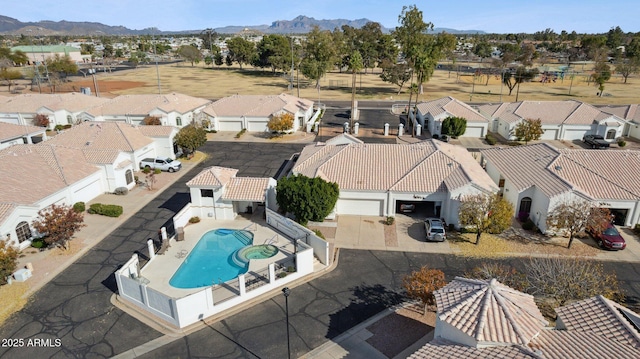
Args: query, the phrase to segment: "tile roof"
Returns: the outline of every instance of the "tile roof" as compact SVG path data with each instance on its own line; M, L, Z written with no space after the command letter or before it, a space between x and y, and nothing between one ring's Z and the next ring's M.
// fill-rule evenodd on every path
M0 122L0 142L2 141L9 140L28 135L31 135L39 133L44 133L47 128L28 125L20 125L3 122Z
M207 105L211 102L206 99L199 98L177 93L171 93L162 95L154 94L132 95L122 95L100 105L87 109L86 112L94 116L117 115L147 115L154 110L158 109L166 113L172 112L185 113Z
M540 119L542 123L547 125L574 124L588 125L611 116L589 104L573 100L566 101L526 101L511 103L504 103L500 105L484 105L479 107L479 112L487 115L493 118L497 118L509 123L515 123L523 119Z
M141 133L146 136L151 137L168 137L177 129L172 126L149 126L141 125L137 127Z
M612 105L611 106L599 107L600 110L606 113L614 115L620 118L628 121L632 121L636 123L640 123L640 112L639 107L640 105L636 104L629 105L622 105L618 106Z
M18 207L15 203L4 202L0 202L0 223L3 223L8 216Z
M513 289L500 283L494 279L490 281L476 280L457 277L445 287L434 292L438 310L437 314L440 320L448 323L473 338L480 344L497 343L526 345L537 335L539 331L548 324L540 312L532 296Z
M637 180L640 176L640 151L631 150L621 151L599 151L580 149L556 149L549 144L542 143L529 145L505 148L493 148L481 151L482 155L491 163L495 165L502 176L512 182L516 190L521 191L533 186L539 187L549 198L573 190L595 199L606 199L637 200L640 196L640 184Z
M500 346L481 348L471 347L451 342L441 338L437 338L422 347L407 358L412 359L503 359L543 359L527 348L519 345L509 346Z
M329 144L331 145L345 143L353 142L354 143L363 143L365 142L356 137L346 133L341 134L333 137L324 142L326 143L324 144Z
M285 94L279 95L235 95L223 98L212 103L202 111L214 117L267 117L283 110L291 113L295 113L299 111L305 111L313 106L314 102Z
M221 187L229 183L233 177L235 177L238 171L237 169L234 169L216 166L212 166L207 168L203 170L193 178L187 182L187 186L208 186Z
M640 348L640 329L629 319L631 318L640 324L640 316L636 313L602 296L596 296L567 305L556 309L556 312L567 330L573 331L592 332L600 335L623 343L636 348Z
M137 126L120 122L101 121L95 122L88 121L72 127L53 137L47 141L47 143L74 148L83 149L106 150L117 150L125 152L131 152L142 148L153 143L152 139L143 135Z
M270 178L232 177L228 183L222 198L227 200L261 202L265 202L266 191L269 186L269 182Z
M488 122L487 118L479 112L467 104L449 96L437 100L421 103L416 106L422 114L430 113L434 118L446 113L448 116L453 116L465 118L469 122Z
M0 202L9 202L28 205L32 204L100 170L87 162L81 150L66 147L49 145L47 141L36 145L15 145L0 151L0 197Z
M39 110L44 107L54 111L63 110L67 110L71 112L80 112L99 105L110 102L110 99L96 97L78 93L44 94L37 94L29 93L11 97L8 101L0 102L0 112L11 113L35 113Z
M605 358L628 359L635 359L640 358L640 350L629 345L623 344L618 341L613 337L600 335L593 332L558 330L549 329L543 330L539 334L529 345L531 351L540 354L541 358L550 359L600 359Z
M353 143L334 145L320 143L307 146L303 149L292 172L310 177L319 177L338 184L341 189L380 191L410 191L432 192L445 189L444 185L450 190L469 183L487 191L495 190L496 186L469 153L464 148L438 141L430 140L414 144L375 144Z

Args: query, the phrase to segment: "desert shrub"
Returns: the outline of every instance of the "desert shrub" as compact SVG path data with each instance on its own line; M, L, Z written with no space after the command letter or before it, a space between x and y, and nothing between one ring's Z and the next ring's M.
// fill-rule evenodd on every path
M235 136L235 138L240 138L246 131L246 129L242 129L242 130L238 132Z
M128 188L124 187L118 187L114 190L114 194L119 195L124 195L128 194Z
M513 267L497 263L482 263L482 264L465 273L464 277L485 280L490 280L494 278L498 280L501 283L517 290L521 291L525 290L525 278L524 274L519 272Z
M153 170L154 174L159 174L161 173L161 169L157 168L156 168Z
M281 272L276 275L278 279L279 278L283 278L287 276L287 272Z
M424 306L425 314L427 310L427 306L435 304L435 298L433 292L445 286L446 284L444 273L440 270L430 268L425 265L418 270L402 278L402 284L409 298L420 300Z
M0 285L3 285L7 283L7 277L11 276L16 268L18 255L18 251L13 247L9 245L4 241L0 240Z
M625 147L626 145L626 141L622 140L620 140L617 142L619 147Z
M142 170L143 173L145 174L149 174L151 171L150 167L144 167Z
M295 267L293 266L288 266L286 270L288 273L292 273L295 272Z
M189 219L189 223L195 224L193 223L198 223L200 222L200 218L198 216L194 216Z
M320 230L314 229L313 231L315 235L319 237L319 238L326 239L322 232Z
M33 121L33 125L35 126L42 127L48 127L50 123L50 120L48 116L44 114L38 114L34 117Z
M522 143L517 141L508 141L507 144L509 146L518 146L522 145Z
M142 124L145 125L154 125L158 126L161 125L161 121L159 117L155 116L147 116L142 120Z
M534 223L531 219L527 219L523 224L522 222L522 228L525 230L532 230L535 228L535 224Z
M73 206L74 211L78 213L84 212L86 210L86 206L84 202L76 202Z
M386 218L385 224L387 225L391 225L394 224L395 220L396 219L392 216L389 216L387 217Z
M91 214L97 214L112 217L119 217L123 212L123 207L119 205L103 204L99 203L95 203L90 205L89 212Z
M489 134L488 133L485 137L486 142L490 145L494 145L498 142L497 141L493 135Z
M54 128L54 130L58 131L62 131L64 129L63 125L58 124L58 126L57 124Z

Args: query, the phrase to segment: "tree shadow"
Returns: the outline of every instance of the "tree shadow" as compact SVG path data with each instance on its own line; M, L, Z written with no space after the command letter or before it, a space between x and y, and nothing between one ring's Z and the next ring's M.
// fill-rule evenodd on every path
M179 212L183 208L190 202L190 194L185 192L177 192L167 200L158 207L160 208L167 209L175 213Z
M353 296L349 305L337 312L330 315L330 320L326 338L332 339L371 317L380 312L386 309L400 304L407 300L404 294L394 291L380 284L370 285L362 284L351 289L353 292Z

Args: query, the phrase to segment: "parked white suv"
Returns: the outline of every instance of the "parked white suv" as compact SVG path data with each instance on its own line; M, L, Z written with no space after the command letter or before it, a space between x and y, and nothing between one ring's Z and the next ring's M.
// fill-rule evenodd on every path
M424 220L424 224L426 235L426 241L437 241L441 242L446 240L446 234L444 224L440 219L434 218L427 218Z

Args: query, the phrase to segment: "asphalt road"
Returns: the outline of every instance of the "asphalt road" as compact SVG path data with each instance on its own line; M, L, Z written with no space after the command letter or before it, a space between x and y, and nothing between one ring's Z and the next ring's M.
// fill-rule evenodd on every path
M217 165L238 168L240 176L274 176L284 161L302 148L302 144L238 143L209 142L202 149L211 156L162 193L34 295L24 309L15 315L0 328L0 338L26 339L60 339L60 345L21 347L0 347L0 358L107 358L143 344L162 335L109 304L109 299L116 289L113 272L136 251L144 252L147 238L151 237L189 200L186 182L206 166ZM292 289L289 304L291 331L291 346L294 356L302 355L393 304L399 303L404 299L400 293L402 276L425 264L442 269L450 280L482 262L466 258L435 254L375 251L341 250L337 268L321 277ZM170 357L237 358L286 358L286 336L284 299L281 294L271 299L146 354L145 358ZM627 295L627 302L637 310L640 302L640 265L625 263L603 263L606 269L616 272ZM522 264L521 258L507 261L517 267Z

